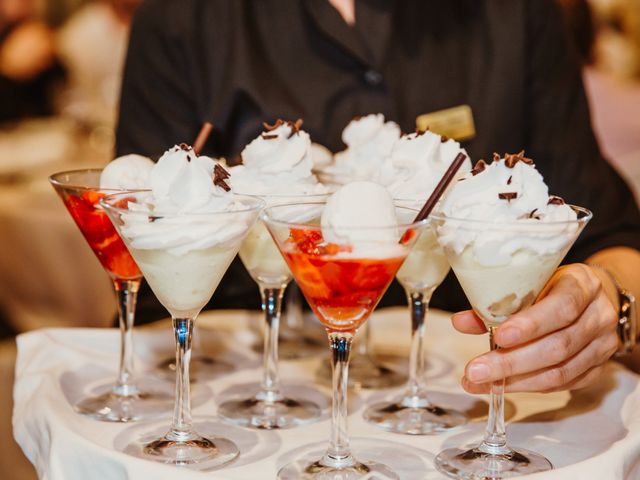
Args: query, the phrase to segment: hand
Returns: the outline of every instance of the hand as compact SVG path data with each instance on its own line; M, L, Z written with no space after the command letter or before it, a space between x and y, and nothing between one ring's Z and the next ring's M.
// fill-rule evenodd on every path
M477 357L467 364L462 382L463 388L470 393L488 393L491 382L505 378L506 392L521 392L525 391L548 392L585 387L600 376L604 364L615 352L619 345L617 333L617 310L607 296L603 284L610 281L602 273L583 264L573 264L558 269L539 296L535 304L511 316L496 330L495 341L501 349ZM483 322L470 310L453 315L452 321L455 328L463 333L480 334L487 332Z

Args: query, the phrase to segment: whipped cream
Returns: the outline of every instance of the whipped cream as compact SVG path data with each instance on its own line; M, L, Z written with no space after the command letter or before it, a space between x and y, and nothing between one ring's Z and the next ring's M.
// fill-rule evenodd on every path
M452 184L471 170L471 164L468 153L461 148L459 143L451 139L445 140L441 136L429 131L423 131L402 136L395 144L388 159L380 170L377 180L381 184L386 185L394 198L425 201L433 191L458 154L463 153L467 158L454 178Z
M334 155L334 165L327 168L327 172L347 177L352 180L372 180L376 178L379 170L390 155L395 144L400 137L401 131L399 126L395 123L390 121L386 122L383 114L372 114L357 118L351 121L344 130L342 134L342 140L347 145L347 149Z
M214 215L223 212L230 212L244 208L242 204L236 200L230 187L226 181L229 174L219 164L209 157L196 155L191 147L181 144L170 149L161 157L150 173L150 182L151 190L140 203L130 202L129 207L130 214L123 214L123 234L130 239L129 244L131 248L144 250L159 249L167 250L171 255L179 256L191 251L232 243L243 235L248 228L247 221L242 215ZM141 215L135 212L144 212L148 215Z
M131 154L119 157L110 162L103 170L100 177L100 189L127 190L135 190L149 188L149 179L151 171L155 165L153 161L145 156L135 154Z
M446 217L438 229L440 242L446 247L452 249L459 255L467 247L472 248L475 261L484 266L508 265L516 253L524 250L540 255L555 255L574 240L577 224L569 222L578 218L576 212L557 197L550 196L544 180L531 161L522 154L507 155L505 159L496 158L488 166L481 160L473 170L455 184L440 205L440 213ZM469 223L464 220L473 220L478 224Z
M343 186L328 199L321 217L322 234L325 241L338 244L351 246L351 256L358 256L375 257L386 256L387 244L395 252L401 251L398 241L400 237L397 226L396 211L392 197L384 187L376 183L363 181L356 181Z
M300 129L301 119L294 123L278 120L274 126L265 125L266 130L245 147L241 154L242 164L229 169L232 175L231 183L235 190L240 193L253 195L280 195L324 193L326 189L311 172L313 166L311 141L308 133Z

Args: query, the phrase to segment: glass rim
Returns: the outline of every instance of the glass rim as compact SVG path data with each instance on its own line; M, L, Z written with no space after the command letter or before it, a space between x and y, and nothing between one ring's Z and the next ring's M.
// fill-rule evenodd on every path
M251 197L255 197L262 198L260 197L271 198L286 198L301 197L313 199L316 198L318 199L332 195L335 191L331 191L324 193L317 193L307 194L303 193L295 194L281 194L277 193L273 194L260 194L248 193L234 190L234 194Z
M593 218L593 213L586 208L570 204L566 204L572 209L583 216L574 220L562 220L547 222L522 222L529 219L522 219L505 222L494 222L483 220L450 216L441 211L433 212L428 219L439 221L452 221L464 224L477 225L481 225L487 228L502 227L511 227L515 226L530 227L531 225L550 226L559 226L575 224L578 225L585 224Z
M95 191L119 193L130 191L132 190L113 188L102 188L99 186L89 186L74 182L65 183L58 178L64 175L70 175L88 173L101 173L105 168L86 168L84 169L76 169L61 171L49 175L48 179L51 184L63 188L87 191Z
M322 225L313 225L308 223L292 222L270 218L269 211L275 209L280 209L305 206L314 206L326 205L326 202L302 202L300 203L294 203L274 205L265 207L260 214L260 219L266 223L294 228L321 230ZM427 226L430 222L429 218L418 221L413 221L410 223L401 223L396 225L382 226L360 226L356 227L350 226L333 226L328 228L333 230L338 229L356 231L376 231L398 229L406 229ZM396 208L419 213L419 210L408 207L396 205Z
M109 204L108 201L121 200L133 194L152 192L152 189L138 189L136 190L126 190L106 195L99 200L99 204L104 208L110 211L128 215L152 216L157 217L187 217L191 216L204 217L215 215L230 215L240 213L246 213L263 210L267 204L262 199L251 196L232 193L233 197L252 201L257 203L254 205L239 209L226 211L206 212L179 212L175 211L171 212L151 210L137 211L133 211L126 208L119 207Z

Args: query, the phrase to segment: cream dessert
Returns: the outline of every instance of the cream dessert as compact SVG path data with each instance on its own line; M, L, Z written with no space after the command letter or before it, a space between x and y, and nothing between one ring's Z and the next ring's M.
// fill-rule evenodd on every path
M129 202L128 213L122 214L122 224L120 231L131 253L158 299L175 318L193 317L207 303L235 255L246 232L251 226L255 216L254 212L249 213L244 205L235 198L227 181L230 174L212 159L197 156L189 146L182 144L167 151L153 168L149 176L151 193L135 197L137 202Z
M531 160L522 153L516 155L494 156L494 161L488 165L481 159L470 174L455 184L443 202L437 217L438 240L444 248L453 269L476 313L489 325L501 323L514 313L532 304L543 287L562 260L576 237L579 227L576 211L558 197L549 195L547 186Z
M400 137L401 133L400 127L394 122L386 121L383 114L378 113L354 118L343 131L342 139L347 148L335 154L333 164L323 169L323 173L333 177L336 183L345 183L356 180L374 180L377 176L380 169L388 158L395 144Z
M395 144L390 156L383 166L377 179L381 184L386 184L387 188L396 199L401 199L402 203L419 210L432 192L446 171L460 153L465 153L467 159L457 173L453 183L472 169L467 152L453 139L447 139L427 130L404 135ZM450 268L444 252L438 243L435 232L428 226L423 231L409 256L397 274L397 278L404 287L411 291L426 291L434 289L444 280Z
M106 165L101 174L100 179L100 189L130 190L143 189L149 188L150 178L151 171L155 165L153 161L147 157L135 154L129 154L117 158Z
M312 146L309 134L301 129L302 121L292 122L279 120L273 125L264 125L266 129L241 152L242 164L231 168L231 183L236 191L243 194L260 196L269 206L279 204L299 202L314 195L324 194L327 190L312 173ZM243 242L239 252L240 258L254 280L262 286L271 287L284 287L291 279L291 273L262 222L257 222L252 228ZM292 220L304 222L305 218L296 218L296 212L292 209Z

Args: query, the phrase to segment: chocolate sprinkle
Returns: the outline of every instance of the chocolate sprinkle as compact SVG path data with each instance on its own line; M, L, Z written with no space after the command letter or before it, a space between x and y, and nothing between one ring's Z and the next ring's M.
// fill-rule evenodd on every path
M279 138L278 137L278 135L274 134L262 134L262 138L265 140L270 140Z
M474 167L471 172L473 176L475 176L480 173L486 169L487 165L485 161L481 159L481 160L478 161Z
M533 166L534 164L533 160L525 157L525 151L523 150L517 154L505 154L505 163L508 168L514 168L518 162L522 162L528 165Z
M507 185L511 185L512 181L512 177L511 175L507 181Z
M278 119L275 124L271 125L270 125L266 122L263 123L263 128L264 126L265 130L270 131L274 130L278 128L284 124L284 122L282 119Z
M219 187L223 189L228 192L232 189L226 182L226 179L230 178L230 173L226 170L220 165L216 164L214 168L214 174L213 181L214 185Z
M148 219L150 223L152 223L161 218L162 217L156 216L149 216Z
M184 151L187 151L191 150L191 146L185 143L180 143L179 146L180 149Z
M539 210L536 208L530 212L528 218L532 219L531 218L539 220L540 218L540 216L535 213Z
M549 198L547 205L564 205L565 203L564 199L558 196L551 195Z
M516 199L518 195L517 192L506 192L502 193L499 193L498 195L499 199L505 200L509 201L513 199Z
M493 161L496 162L501 160L501 158L500 154L499 154L495 152L493 154Z
M276 129L285 124L289 126L291 130L291 133L288 138L291 138L294 134L298 134L303 123L303 119L298 119L294 122L290 121L285 121L279 118L274 125L270 125L264 121L263 126L267 131L271 131Z
M445 143L449 141L449 137L445 136L441 136L441 143Z

